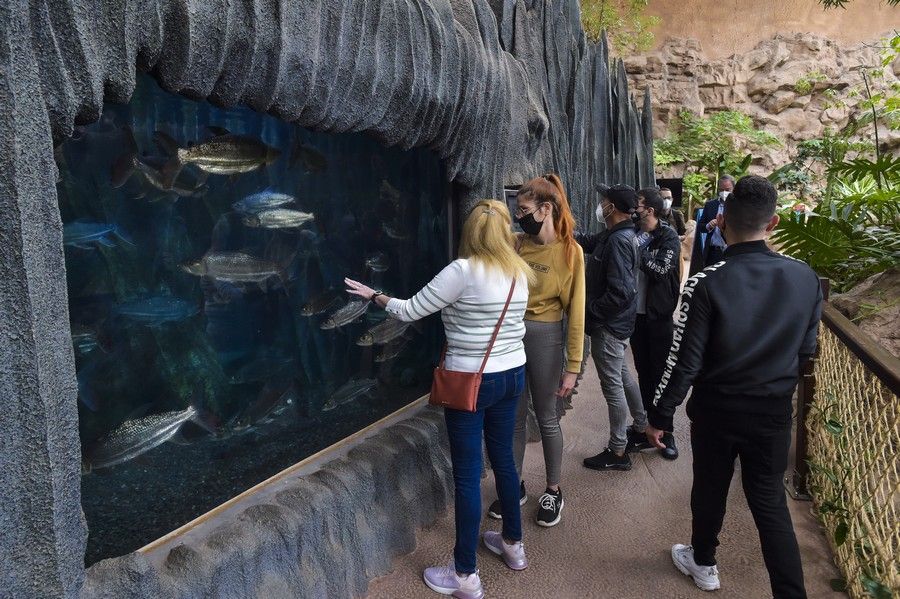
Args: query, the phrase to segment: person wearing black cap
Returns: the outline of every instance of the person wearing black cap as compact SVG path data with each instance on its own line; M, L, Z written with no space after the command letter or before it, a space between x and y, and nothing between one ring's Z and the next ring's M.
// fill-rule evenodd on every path
M627 444L627 419L630 411L633 420L632 429L642 433L648 424L637 384L629 371L625 356L630 337L634 329L636 309L636 293L635 272L638 262L637 245L631 215L637 205L637 192L627 185L616 185L609 188L599 188L601 198L596 212L598 219L605 222L607 229L595 236L575 236L586 252L586 302L585 331L591 338L591 351L600 379L602 392L608 405L610 425L610 438L606 449L597 455L583 460L584 467L599 470L631 470L631 460L625 452Z
M822 301L820 284L814 271L803 262L769 251L765 239L779 221L775 212L777 192L769 181L759 176L742 177L726 200L723 214L717 218L717 226L728 243L723 262L712 265L686 281L676 319L674 339L663 377L655 395L645 436L660 449L663 432L672 430L673 413L693 384L693 391L686 411L691 420L691 443L693 452L692 521L692 545L675 544L670 552L675 566L705 591L720 588L715 556L736 458L740 457L742 486L756 524L774 598L806 598L800 555L782 485L791 442L792 398L801 367L815 352Z

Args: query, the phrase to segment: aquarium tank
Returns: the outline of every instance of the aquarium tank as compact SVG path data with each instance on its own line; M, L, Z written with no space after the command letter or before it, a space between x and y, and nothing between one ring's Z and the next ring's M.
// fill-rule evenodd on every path
M78 383L78 407L83 460L82 502L89 529L86 564L134 551L289 466L388 415L427 392L443 334L436 316L412 326L389 319L384 311L347 295L341 282L348 275L398 297L410 297L448 262L448 188L440 161L430 150L386 148L365 134L319 134L245 108L224 109L164 92L150 76L142 75L129 105L107 104L98 123L82 127L56 149L59 206L63 223L70 320Z

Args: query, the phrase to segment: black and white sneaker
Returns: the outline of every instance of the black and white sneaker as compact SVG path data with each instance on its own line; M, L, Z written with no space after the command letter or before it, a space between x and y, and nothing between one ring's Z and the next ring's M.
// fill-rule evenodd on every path
M488 516L495 519L502 519L502 509L500 500L498 499L492 502L488 511ZM527 501L527 496L525 488L524 481L520 481L520 505L524 505Z
M625 453L631 453L653 448L654 447L647 438L644 432L639 432L630 427L626 431L627 443Z
M595 470L619 470L626 471L631 469L632 465L631 461L627 454L619 456L608 448L598 455L583 459L583 465L587 468Z
M564 505L561 489L554 492L547 488L544 494L540 497L539 504L540 505L537 517L537 524L544 527L552 527L559 523L561 519L561 512Z

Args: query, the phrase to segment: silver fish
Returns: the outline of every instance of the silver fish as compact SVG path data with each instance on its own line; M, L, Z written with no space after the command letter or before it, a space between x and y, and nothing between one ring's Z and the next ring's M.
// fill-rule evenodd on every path
M406 348L408 341L404 339L397 339L387 344L375 358L374 361L377 363L383 363L395 358Z
M135 420L126 421L105 437L93 448L87 452L86 461L92 470L111 467L128 461L163 444L174 436L185 422L197 418L199 412L192 406L184 410L155 414Z
M406 240L409 236L408 234L402 227L395 223L384 223L382 227L383 231L392 239L399 240Z
M314 214L290 209L277 208L260 211L243 217L244 226L272 229L276 229L297 228L314 219Z
M250 195L232 204L232 208L236 211L244 214L251 215L263 211L281 207L295 202L296 198L290 195L270 190L265 190L260 192Z
M77 247L81 249L92 249L94 243L113 248L116 244L110 237L115 236L129 244L135 244L121 235L115 225L104 223L82 220L77 220L64 225L63 240L64 245Z
M276 264L241 252L210 252L197 261L182 266L183 270L191 274L209 277L217 280L235 283L254 283L261 284L273 276L281 278L281 272Z
M355 343L359 346L383 345L403 335L412 323L402 321L392 318L387 319L371 328L362 335Z
M119 314L131 320L153 327L158 327L168 323L181 321L196 315L200 310L196 303L169 296L153 296L128 302L118 306L116 310Z
M343 292L336 289L327 290L312 298L301 308L300 313L303 316L311 316L323 313L340 301L343 296Z
M368 309L371 303L370 301L363 299L352 300L342 307L330 315L328 319L320 325L321 329L325 330L338 328L354 321L365 313Z
M217 136L210 140L186 149L181 148L177 149L177 161L182 164L194 164L200 169L213 174L228 175L250 172L275 161L280 155L280 150L270 146L253 137L229 134Z
M366 259L365 266L374 272L386 272L389 268L389 261L387 255L383 252L377 252Z
M346 404L368 393L378 385L376 379L361 379L359 380L350 380L336 391L328 400L322 408L323 411L329 411Z

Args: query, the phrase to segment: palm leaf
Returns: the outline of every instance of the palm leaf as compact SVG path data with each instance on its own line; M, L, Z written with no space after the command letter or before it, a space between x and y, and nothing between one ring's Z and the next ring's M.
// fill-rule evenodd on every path
M778 245L781 251L787 255L803 260L820 273L837 263L847 260L851 256L852 240L852 227L845 223L814 214L800 221L793 220L789 214L784 214L771 240Z

